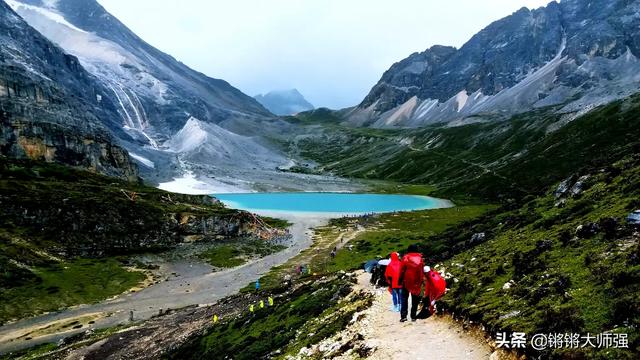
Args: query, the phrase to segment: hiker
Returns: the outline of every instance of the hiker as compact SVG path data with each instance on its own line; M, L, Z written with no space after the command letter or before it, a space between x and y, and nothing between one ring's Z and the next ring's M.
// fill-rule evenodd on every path
M432 269L428 266L425 266L424 270L425 276L425 287L422 310L418 316L420 318L426 318L432 315L436 312L435 305L436 301L440 299L446 292L446 280L442 277L440 273Z
M336 249L332 250L330 254L331 258L335 258L336 254L336 250L334 250Z
M400 282L400 275L402 267L402 264L399 258L399 254L397 252L393 252L390 256L390 261L386 267L385 276L389 284L389 288L392 295L393 307L393 312L400 312L401 308L402 294L402 285Z
M387 282L385 275L386 269L386 265L381 265L379 260L372 260L376 262L371 268L371 272L372 274L370 282L373 286L378 287L388 287L390 286Z
M416 321L417 309L420 302L420 295L422 291L422 285L424 281L424 271L423 273L424 264L422 256L419 252L417 245L413 244L409 246L407 254L402 258L400 279L401 279L402 288L401 317L400 322L404 322L407 321L407 315L409 311L408 306L409 297L411 297L411 308L410 313L411 317L411 321Z

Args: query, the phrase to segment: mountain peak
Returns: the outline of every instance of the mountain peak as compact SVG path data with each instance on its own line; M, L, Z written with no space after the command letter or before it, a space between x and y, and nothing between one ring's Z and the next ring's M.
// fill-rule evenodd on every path
M256 95L254 98L274 114L279 115L292 115L297 113L314 109L314 106L308 102L300 92L296 88L281 90L272 90L265 94Z
M524 7L509 16L492 23L475 35L459 49L435 45L422 53L415 53L393 65L382 77L358 107L347 115L350 123L357 125L388 126L420 126L430 123L460 121L479 114L509 115L541 107L563 104L562 112L576 112L629 95L640 86L638 78L632 74L637 70L634 61L622 62L629 56L640 57L640 46L636 40L640 35L640 22L637 17L639 0L627 1L595 0L591 1L564 0L550 2L547 6L532 10ZM463 107L459 106L455 96L464 91L471 95Z

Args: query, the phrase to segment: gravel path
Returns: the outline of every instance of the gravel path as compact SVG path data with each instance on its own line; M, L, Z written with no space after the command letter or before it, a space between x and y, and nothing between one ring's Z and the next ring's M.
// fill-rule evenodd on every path
M374 294L374 301L371 307L363 312L359 318L343 331L327 341L328 345L337 339L344 341L355 339L371 352L367 358L380 360L405 359L479 360L489 359L492 354L492 347L483 339L483 334L463 329L462 325L448 316L435 316L414 322L399 323L399 313L391 311L391 296L386 289L374 288L369 284L370 274L362 273L358 277L358 288ZM351 355L335 357L335 359L350 359ZM509 357L500 357L496 354L496 358L505 359Z
M474 360L489 359L492 351L486 341L464 330L461 324L445 316L435 316L414 322L409 321L404 323L399 323L400 315L390 310L392 302L390 293L383 289L372 289L368 283L368 274L359 277L359 283L361 287L368 288L375 293L376 297L369 314L369 324L371 331L365 337L370 345L374 346L377 350L372 354L371 359L421 359Z

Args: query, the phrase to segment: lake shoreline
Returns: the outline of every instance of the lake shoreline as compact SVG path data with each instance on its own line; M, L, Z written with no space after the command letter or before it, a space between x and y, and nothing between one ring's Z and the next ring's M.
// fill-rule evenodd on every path
M451 200L436 198L424 195L336 192L278 192L266 193L243 193L215 194L211 195L222 202L227 207L239 210L248 211L259 215L273 217L286 216L290 214L311 218L316 217L329 217L333 218L352 217L379 214L447 208L456 206Z

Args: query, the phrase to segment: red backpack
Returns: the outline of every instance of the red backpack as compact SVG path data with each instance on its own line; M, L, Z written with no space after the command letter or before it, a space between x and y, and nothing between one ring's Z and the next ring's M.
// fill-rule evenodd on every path
M405 288L411 293L415 295L420 295L424 278L424 273L423 271L424 265L421 254L417 253L409 253L403 257L402 262L403 271L402 282Z
M432 302L437 300L441 298L445 294L446 290L446 282L439 272L432 270L428 272L427 277L426 285L425 294L429 296Z

